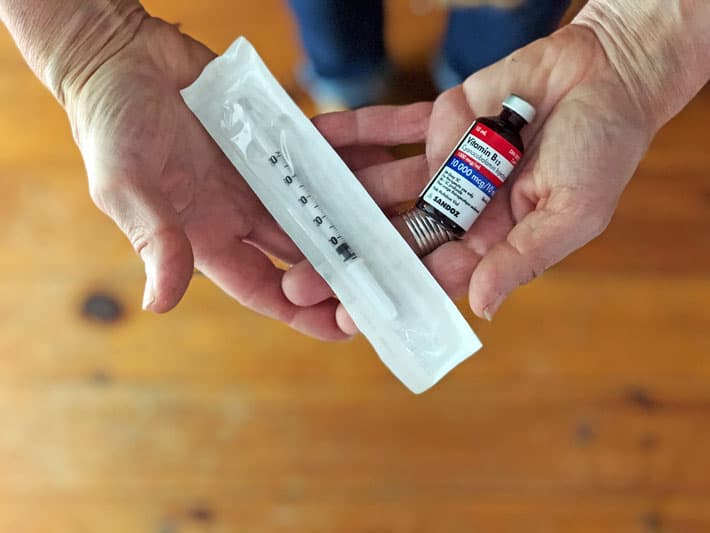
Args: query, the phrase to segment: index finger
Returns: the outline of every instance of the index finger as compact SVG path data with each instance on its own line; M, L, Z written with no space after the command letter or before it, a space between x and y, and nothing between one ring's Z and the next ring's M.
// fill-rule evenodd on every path
M378 106L368 107L353 111L329 113L314 118L313 122L332 146L336 148L357 145L371 145L392 146L419 143L425 140L433 105L430 101L403 106Z

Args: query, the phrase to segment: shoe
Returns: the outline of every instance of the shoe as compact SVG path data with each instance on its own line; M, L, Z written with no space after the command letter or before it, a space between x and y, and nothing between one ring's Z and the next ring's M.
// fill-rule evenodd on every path
M437 90L441 93L456 86L461 84L465 80L451 65L442 53L437 56L437 57L430 67L431 76Z
M393 69L387 62L371 72L348 78L329 79L319 76L309 63L301 68L298 77L299 82L302 87L309 95L315 104L319 113L347 110L380 103L386 100L393 77Z

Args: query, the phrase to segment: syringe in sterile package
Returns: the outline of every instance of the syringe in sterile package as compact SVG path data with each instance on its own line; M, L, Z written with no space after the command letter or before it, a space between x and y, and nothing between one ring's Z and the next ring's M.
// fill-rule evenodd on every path
M221 56L209 64L195 83L181 92L187 104L273 216L331 288L384 362L402 382L415 392L422 393L482 346L461 314L337 154L276 81L249 42L241 37Z
M396 308L381 286L376 282L364 261L353 249L339 230L318 197L305 183L291 156L286 136L290 119L286 116L279 117L276 121L279 126L276 131L269 124L269 117L262 111L268 108L268 101L256 106L248 97L242 101L238 96L235 101L225 104L221 127L226 132L231 132L231 142L244 153L250 150L250 157L258 158L269 163L261 176L264 183L272 189L275 196L279 196L294 220L317 242L327 261L342 264L359 293L372 300L371 304L378 309L382 320L387 321L395 319L397 315ZM258 124L262 127L253 128L251 124Z

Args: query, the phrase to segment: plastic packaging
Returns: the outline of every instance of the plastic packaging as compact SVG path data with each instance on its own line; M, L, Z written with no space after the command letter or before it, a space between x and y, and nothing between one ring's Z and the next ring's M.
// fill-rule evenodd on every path
M420 393L432 386L453 368L481 347L480 342L456 307L433 278L338 155L291 99L268 70L255 50L245 38L239 38L224 55L211 62L194 84L182 91L184 100L270 212L333 290L386 365L413 392Z

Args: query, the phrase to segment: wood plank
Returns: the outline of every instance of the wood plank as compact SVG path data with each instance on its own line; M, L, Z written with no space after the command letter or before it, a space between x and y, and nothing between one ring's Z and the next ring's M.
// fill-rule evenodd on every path
M344 388L350 380L378 380L379 385L395 382L363 339L337 344L322 344L241 308L202 278L195 279L185 300L176 311L161 317L145 315L138 309L143 279L141 267L131 260L129 265L100 273L93 280L82 272L64 273L64 281L0 281L3 320L0 324L0 353L7 363L0 382L15 383L38 379L78 379L98 371L110 373L115 379L160 381L170 379L200 383L250 382L256 379L295 384L294 380L336 380ZM472 379L518 376L599 377L613 372L631 377L689 375L709 377L710 367L706 356L710 351L710 319L704 309L710 295L710 279L606 276L590 277L554 272L513 295L491 325L474 318L461 304L486 345L481 353L455 371L448 381L465 383ZM123 317L113 325L96 322L82 316L82 302L97 290L115 296L123 309ZM53 331L51 337L33 334L39 331ZM63 316L61 330L54 324ZM55 354L71 355L60 360Z
M480 322L461 306L484 341L485 349L424 396L410 395L383 366L363 339L337 344L319 343L242 309L203 278L195 278L183 303L171 314L159 317L140 312L143 272L127 241L89 202L82 163L61 110L25 67L7 35L0 31L0 177L5 185L0 201L0 532L18 533L266 533L288 531L353 533L574 532L694 533L710 529L710 316L706 305L710 298L710 193L704 130L710 115L710 90L706 89L660 133L624 196L612 225L604 235L510 298L492 324ZM294 73L299 57L295 29L281 0L208 2L148 0L146 6L221 52L239 32L248 35L309 114L313 108L295 86ZM441 11L417 18L408 11L408 0L387 3L391 55L407 74L403 84L421 83L444 21ZM403 96L414 99L426 93L427 87L411 86Z

